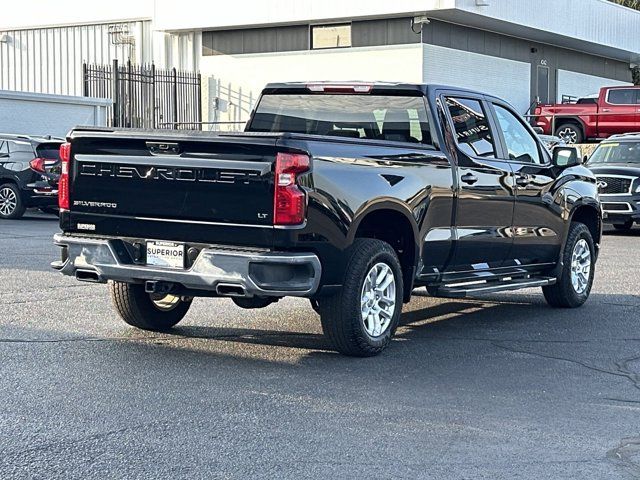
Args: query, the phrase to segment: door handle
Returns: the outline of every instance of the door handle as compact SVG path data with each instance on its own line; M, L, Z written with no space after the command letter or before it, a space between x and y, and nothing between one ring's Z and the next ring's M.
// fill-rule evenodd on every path
M604 113L608 113L612 111L610 110L612 109L604 108L600 110Z
M471 185L475 184L478 180L478 179L475 175L471 173L467 173L461 177L461 181L470 185Z
M529 175L526 174L516 175L516 183L518 186L525 187L531 183L532 179L533 178Z

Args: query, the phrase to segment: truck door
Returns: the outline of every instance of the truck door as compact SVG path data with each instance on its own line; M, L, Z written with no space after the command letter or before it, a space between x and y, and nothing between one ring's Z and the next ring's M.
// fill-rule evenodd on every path
M514 201L514 195L512 187L512 171L509 163L500 158L495 140L493 120L486 115L487 106L482 97L476 97L471 94L462 96L449 96L445 94L442 98L447 111L452 135L455 139L453 150L454 162L457 166L456 171L458 190L454 230L455 251L449 270L474 272L502 267L512 244L512 239L508 233L512 225Z
M602 93L599 100L598 133L599 137L606 137L615 134L631 132L638 130L638 123L640 104L638 96L639 89L627 88L610 88Z
M513 225L510 234L513 238L513 244L505 266L539 265L554 263L557 259L561 248L563 225L561 205L555 201L554 190L557 173L551 164L551 158L529 127L509 106L500 102L493 102L491 107L499 127L498 138L502 146L503 158L510 163L514 174L515 203Z

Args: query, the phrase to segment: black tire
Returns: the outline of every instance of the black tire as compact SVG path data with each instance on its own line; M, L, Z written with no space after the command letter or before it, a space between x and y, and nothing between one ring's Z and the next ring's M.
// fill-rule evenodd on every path
M556 284L548 286L542 288L544 296L549 305L556 308L575 308L584 304L588 298L592 287L595 270L595 245L590 230L582 223L575 222L570 225L570 229L563 254L563 267L561 275ZM572 282L572 257L576 244L581 240L585 240L590 251L590 256L591 267L589 273L586 290L582 292L577 292Z
M372 239L357 239L349 250L346 271L342 289L332 296L319 298L318 303L323 331L338 352L350 356L367 357L377 355L387 347L398 325L402 309L403 293L403 278L401 266L396 253L390 245L383 241ZM367 275L377 264L383 264L391 270L395 284L395 300L393 312L387 326L379 335L373 336L367 332L362 315L361 298Z
M140 284L132 284L121 282L109 282L110 291L113 304L120 317L128 324L140 329L156 331L165 331L176 325L187 314L192 302L180 299L172 306L168 308L161 308L155 303L150 294L145 292L144 285Z
M582 129L579 125L572 123L565 123L556 128L555 135L563 139L568 145L575 144L581 144L584 140L584 134Z
M634 223L633 221L628 221L623 224L613 224L614 229L620 231L626 232L630 231L633 227Z
M18 187L12 183L7 183L0 185L0 218L7 219L16 219L20 218L24 215L26 208L21 197L21 193Z

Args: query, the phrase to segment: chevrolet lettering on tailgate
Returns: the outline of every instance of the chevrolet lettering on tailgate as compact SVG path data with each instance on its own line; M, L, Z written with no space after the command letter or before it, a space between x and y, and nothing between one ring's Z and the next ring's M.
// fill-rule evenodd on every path
M90 163L82 162L79 167L79 174L83 176L126 178L149 180L178 181L233 184L238 183L250 184L251 180L260 177L260 171L239 171L203 168L168 167L142 166L101 163Z

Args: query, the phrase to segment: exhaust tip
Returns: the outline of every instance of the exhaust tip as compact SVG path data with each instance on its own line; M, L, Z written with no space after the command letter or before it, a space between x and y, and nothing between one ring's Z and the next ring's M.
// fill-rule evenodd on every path
M95 283L101 283L101 279L98 273L92 270L76 270L75 274L75 278L80 281Z
M216 287L216 292L219 296L242 297L246 297L246 293L245 289L241 285L227 284L218 284Z

